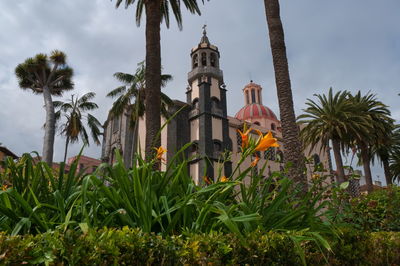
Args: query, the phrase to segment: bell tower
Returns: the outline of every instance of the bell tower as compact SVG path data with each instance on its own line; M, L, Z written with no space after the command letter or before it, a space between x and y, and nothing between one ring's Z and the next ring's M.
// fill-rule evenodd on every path
M218 48L211 44L207 36L206 25L203 28L203 35L198 45L191 50L191 70L188 74L187 103L191 106L191 110L189 114L190 132L190 140L194 143L190 155L190 174L197 184L203 182L203 175L212 180L217 178L220 170L222 175L229 176L232 170L231 162L225 163L222 168L223 155L226 150L232 151L232 144L229 135L229 127L227 115L226 88L223 79L223 73L220 67L220 54Z

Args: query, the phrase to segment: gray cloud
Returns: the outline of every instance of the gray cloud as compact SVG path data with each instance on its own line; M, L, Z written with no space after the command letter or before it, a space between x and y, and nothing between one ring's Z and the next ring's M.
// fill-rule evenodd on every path
M14 73L15 66L23 60L40 52L49 52L55 48L67 52L70 65L75 69L74 81L77 87L72 93L81 95L88 91L95 91L100 109L94 114L103 122L113 101L105 98L107 92L119 84L111 77L115 71L133 72L137 63L145 58L144 20L140 28L136 27L133 9L114 9L115 2L101 0L77 1L14 0L0 2L0 95L0 141L19 154L33 150L41 151L42 144L44 113L42 96L18 89ZM383 4L373 0L333 1L304 0L300 1L281 1L281 10L285 33L296 111L299 115L307 98L312 98L314 93L325 93L330 86L339 89L376 93L379 99L391 107L394 119L400 120L399 96L400 72L400 33L398 13L400 3L395 0L388 0ZM184 31L178 31L175 23L171 23L171 29L162 28L162 62L165 72L173 75L174 79L164 91L172 97L185 101L185 91L190 63L189 50L198 43L201 36L201 26L206 23L210 40L219 47L221 54L221 64L228 90L228 113L233 116L243 104L242 87L252 79L263 86L264 103L279 114L263 1L214 0L206 3L202 9L203 16L199 17L184 12ZM63 138L56 137L55 160L61 160L63 152ZM100 157L100 147L91 146L86 152L89 156ZM80 145L73 145L70 156L80 150ZM381 168L374 168L374 174L383 176ZM68 92L62 98L70 97Z

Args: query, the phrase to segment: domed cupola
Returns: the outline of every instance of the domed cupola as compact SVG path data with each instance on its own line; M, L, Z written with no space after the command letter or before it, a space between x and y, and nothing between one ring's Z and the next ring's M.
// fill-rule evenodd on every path
M262 105L262 87L252 81L245 86L243 90L245 102L245 106L236 113L235 118L257 124L258 125L272 130L276 130L280 123L276 116L272 110L266 106Z

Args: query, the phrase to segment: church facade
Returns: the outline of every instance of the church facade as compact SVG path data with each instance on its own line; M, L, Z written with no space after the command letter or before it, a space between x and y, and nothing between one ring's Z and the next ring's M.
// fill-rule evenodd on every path
M272 172L282 170L284 165L281 123L272 110L263 104L262 97L262 87L252 81L243 87L244 105L233 117L227 115L227 91L220 66L220 53L217 47L211 44L204 29L200 43L190 51L191 69L188 75L188 86L186 90L186 103L176 100L173 106L169 108L169 112L173 114L180 110L161 132L161 143L168 151L166 155L166 162L170 161L177 151L187 143L193 143L184 153L189 162L189 171L194 181L198 184L202 182L203 175L215 180L221 176L230 176L241 157L241 138L237 130L242 130L245 123L252 128L260 130L264 134L271 131L278 140L280 147L270 149L258 155L260 159L258 165L268 164L263 175L269 176ZM138 122L138 142L134 142L134 129L130 125L130 117L128 113L116 118L110 115L104 125L104 137L102 151L102 160L111 163L115 160L114 156L115 150L119 150L127 167L131 162L136 151L144 153L140 146L144 147L146 131L144 117L140 118ZM312 158L313 164L322 163L325 169L331 170L329 153L315 146L315 150L305 149L305 156ZM241 168L245 169L251 165L253 158L248 158L242 163ZM259 137L254 133L253 138ZM166 119L161 119L163 124Z

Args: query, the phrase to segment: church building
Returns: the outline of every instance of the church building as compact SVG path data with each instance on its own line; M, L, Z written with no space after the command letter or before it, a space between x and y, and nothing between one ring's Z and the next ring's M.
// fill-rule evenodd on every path
M264 175L269 176L272 172L282 170L284 165L281 123L272 110L263 104L262 97L262 87L252 81L243 88L244 105L233 117L227 115L227 89L224 82L223 73L220 67L220 53L217 46L211 44L205 30L199 44L191 50L191 69L188 75L188 86L186 90L186 103L174 99L174 105L168 109L172 115L179 109L180 111L164 128L161 133L161 142L163 147L167 149L166 162L170 161L177 151L187 143L194 143L185 152L186 159L188 157L190 175L197 184L201 183L204 175L214 180L221 176L230 176L241 157L241 137L237 130L242 130L244 123L253 128L259 130L264 134L271 131L280 144L280 148L272 148L258 155L260 159L257 165L262 166L267 160L267 166ZM131 125L129 114L125 114L120 117L114 117L110 115L104 125L104 137L102 151L102 160L111 163L115 160L114 156L115 150L119 150L128 168L132 162L134 153L141 147L143 155L146 132L144 116L139 119L138 130L138 142L134 140L134 129ZM322 163L325 169L329 169L330 162L329 153L317 147L313 150L306 149L305 155L312 158L312 164ZM247 158L240 167L246 169L254 158ZM254 133L253 138L259 137ZM164 117L161 124L165 122ZM162 170L167 166L163 165Z

